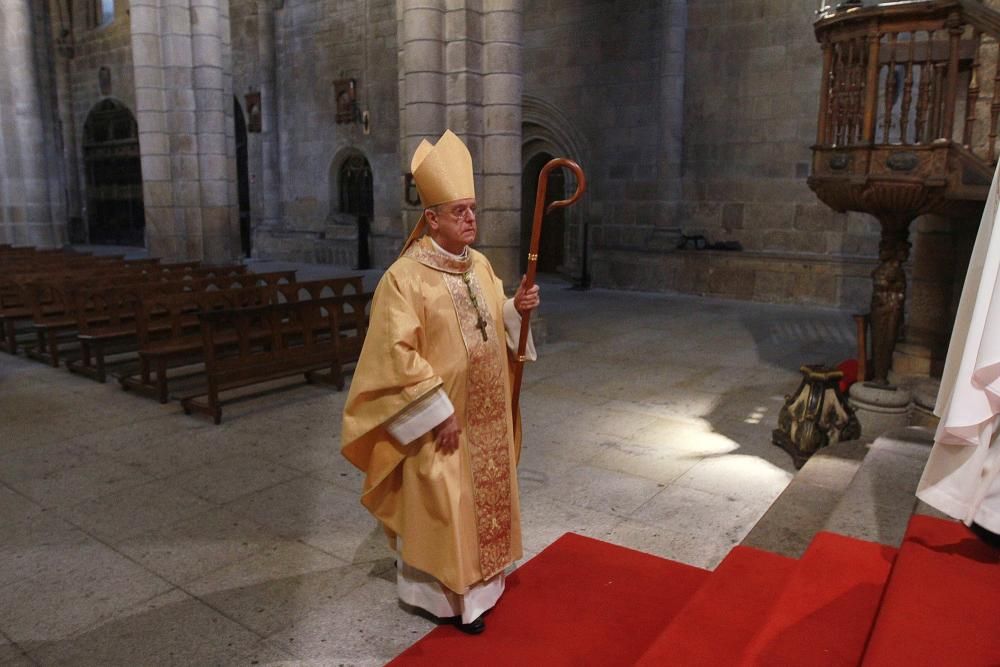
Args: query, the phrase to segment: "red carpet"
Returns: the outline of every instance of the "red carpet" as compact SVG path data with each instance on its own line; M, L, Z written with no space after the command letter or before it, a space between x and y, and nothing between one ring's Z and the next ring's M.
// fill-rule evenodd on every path
M693 667L743 665L784 667L838 665L893 666L1000 666L1000 551L987 546L961 524L915 515L900 550L830 533L819 533L800 561L746 547L736 547L713 573L570 533L569 532L508 578L508 591L487 620L487 632L470 638L451 626L438 627L394 660L392 665L628 665Z
M578 535L568 533L518 569L507 579L507 590L497 607L486 617L487 629L482 635L468 636L449 626L438 627L391 662L395 666L420 665L596 665L632 665L709 575L707 571Z
M766 623L747 652L744 664L763 665L857 665L865 647L896 552L894 548L824 532L817 534L780 596Z
M779 594L799 561L748 547L738 547L731 551L689 603L639 660L638 664L651 667L662 665L733 665L737 663L777 600Z
M897 559L863 664L868 667L884 666L1000 665L1000 550L989 547L962 524L914 515Z

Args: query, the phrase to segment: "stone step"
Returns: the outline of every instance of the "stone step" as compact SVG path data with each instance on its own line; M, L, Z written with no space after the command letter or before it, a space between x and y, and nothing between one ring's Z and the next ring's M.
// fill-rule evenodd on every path
M823 530L896 547L901 543L909 518L914 512L936 514L917 500L914 494L933 441L933 431L918 427L903 427L889 432L874 441L863 439L838 443L817 452L803 467L788 486L743 540L741 544L795 558L801 557L816 534Z
M824 527L828 531L848 536L898 547L902 542L908 523L918 504L915 493L933 443L933 432L925 428L911 426L890 431L876 439L872 444L859 469L833 509Z

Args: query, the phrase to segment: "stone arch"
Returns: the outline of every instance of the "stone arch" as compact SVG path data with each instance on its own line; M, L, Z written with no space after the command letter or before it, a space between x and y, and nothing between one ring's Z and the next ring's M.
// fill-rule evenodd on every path
M101 100L90 109L83 124L83 151L87 208L86 228L82 233L88 243L136 246L144 246L145 212L143 202L143 187L137 123L134 114L119 100L109 97Z
M577 161L586 173L589 162L589 153L586 142L570 120L555 105L533 96L525 95L523 99L522 120L522 228L521 232L522 244L520 256L527 257L538 172L549 157L566 157ZM575 205L564 210L563 229L563 260L557 271L572 276L583 286L589 285L587 237L588 206L586 197ZM550 194L555 194L558 177L553 177L549 184ZM571 192L573 187L571 177L564 180L564 189ZM546 227L543 227L543 246L545 241Z
M374 175L370 161L364 152L354 146L341 149L332 160L329 172L330 212L329 219L334 241L342 247L353 241L353 252L338 252L339 257L353 256L353 266L361 271L372 267L371 227L374 216Z

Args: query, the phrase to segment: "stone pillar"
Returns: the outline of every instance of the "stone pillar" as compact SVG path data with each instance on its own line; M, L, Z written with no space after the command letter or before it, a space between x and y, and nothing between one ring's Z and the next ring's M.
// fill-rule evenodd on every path
M278 120L277 87L277 69L275 25L275 14L283 5L283 0L258 0L258 49L260 66L261 122L261 160L260 183L262 210L260 229L255 229L254 233L264 233L282 226L282 185L280 163L280 146Z
M235 194L235 149L231 127L232 91L229 34L228 0L131 0L132 41L136 91L136 109L143 174L147 245L151 255L174 260L193 259L219 263L235 260L239 251L238 211Z
M445 104L446 100L445 49L444 30L445 0L399 0L397 6L400 19L399 27L400 127L400 153L402 174L409 173L412 154L423 139L436 140L446 128ZM420 217L420 207L403 202L404 239Z
M48 163L53 156L50 150L53 144L46 132L52 130L51 98L43 89L43 64L39 58L39 51L44 52L46 42L38 44L43 34L44 16L35 13L45 11L43 7L28 0L6 0L0 4L0 38L3 44L3 57L0 61L0 197L0 242L47 247L62 245L65 240L65 223L54 220Z
M480 115L483 140L481 158L482 180L480 241L478 245L489 257L496 273L509 289L516 287L519 281L522 127L522 99L523 95L522 64L523 0L483 0L482 110Z
M399 0L401 143L402 171L408 172L411 155L422 139L435 140L449 127L466 142L473 157L480 223L477 247L489 256L498 274L508 286L517 279L519 236L521 125L522 84L521 77L522 0ZM407 232L420 216L417 207L406 206L404 210Z
M55 48L53 52L54 65L53 69L54 83L61 134L61 177L65 185L66 195L65 202L67 223L75 220L82 225L83 207L83 198L81 188L82 180L79 167L77 133L77 125L74 115L72 75L72 60L74 53L72 23L60 8L61 0L50 0L48 7L51 20L50 33Z
M685 58L687 27L687 0L669 0L661 4L661 17L660 92L661 144L659 172L660 190L667 201L676 202L682 198L682 179L684 103Z

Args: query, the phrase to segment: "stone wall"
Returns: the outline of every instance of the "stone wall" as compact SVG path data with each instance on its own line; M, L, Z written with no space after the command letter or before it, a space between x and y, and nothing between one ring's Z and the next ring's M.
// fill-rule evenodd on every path
M337 172L348 155L360 153L368 160L373 173L375 209L371 232L371 246L374 262L385 266L395 256L402 233L400 206L402 188L398 152L399 126L397 102L396 19L395 0L288 0L274 13L276 88L276 128L280 157L280 222L254 238L256 256L354 265L357 260L356 228L338 216ZM235 57L234 90L243 91L258 89L267 65L253 66L259 38L257 20L251 17L257 3L249 0L233 0ZM371 134L365 135L360 124L337 124L334 80L356 78L358 108L369 113ZM251 181L255 180L262 163L254 158L258 138L251 137ZM256 222L265 203L259 201L253 212Z
M662 117L661 76L668 68L660 61L665 51L682 49L683 29L671 39L665 34L664 7L673 4L644 0L619 4L598 0L526 0L524 20L524 91L527 98L525 140L530 156L532 136L544 137L546 152L557 152L580 162L588 178L588 193L582 206L585 216L570 208L567 247L567 272L577 274L580 270L582 222L587 221L593 248L600 250L656 246L666 229L665 248L673 245L675 221L667 204L672 192L666 186L669 174L663 173L664 125L679 119Z
M733 0L614 3L561 0L527 0L525 22L525 94L549 104L570 124L569 134L577 136L590 184L587 201L594 284L613 288L672 290L772 301L795 301L862 308L869 298L863 274L871 269L878 242L878 224L868 216L836 214L819 202L806 185L815 131L821 56L812 31L815 6L796 0ZM710 241L739 241L743 253L681 252L685 257L672 257L680 233L705 236ZM803 268L800 283L789 266L813 267L833 282L820 290L810 285L813 268Z

